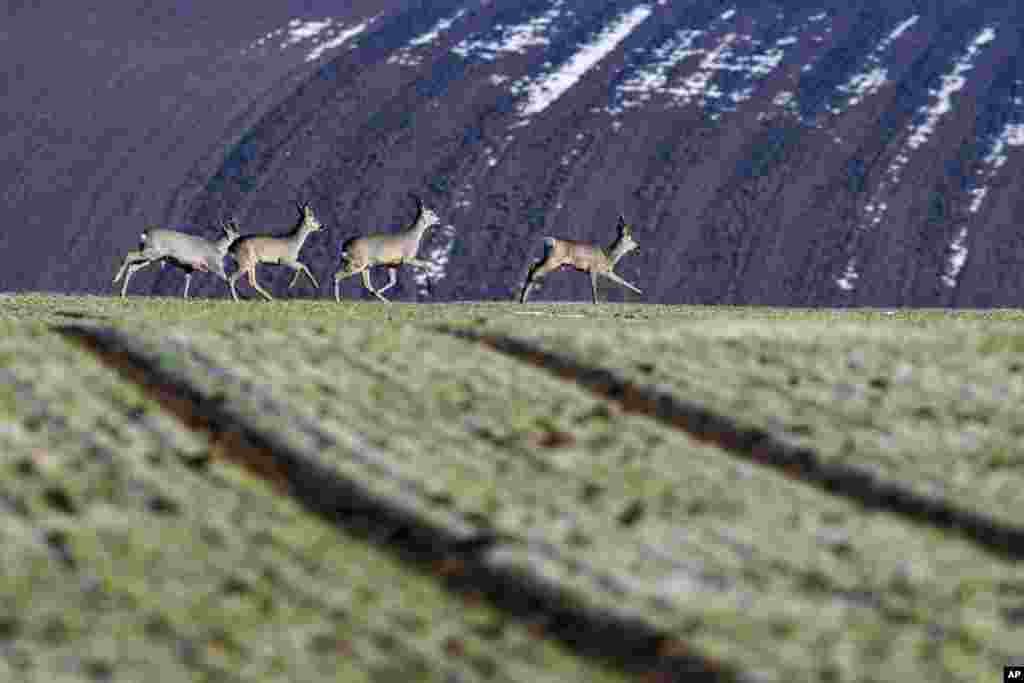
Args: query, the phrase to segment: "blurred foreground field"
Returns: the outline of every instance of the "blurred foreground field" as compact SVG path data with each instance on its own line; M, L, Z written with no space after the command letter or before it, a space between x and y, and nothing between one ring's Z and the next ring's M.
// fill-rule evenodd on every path
M670 679L781 681L996 681L1005 663L1024 663L1024 547L1005 547L1024 526L1024 335L1019 311L841 311L572 304L393 304L297 300L274 302L3 295L0 306L0 680L540 681ZM605 372L813 454L825 467L849 467L917 498L988 520L1005 535L989 540L903 513L899 501L870 507L786 469L762 465L740 438L702 439L633 409L611 389L601 394L543 365L547 352ZM534 358L518 357L452 334L456 330L528 342ZM319 467L326 489L288 479L295 457ZM93 335L118 341L103 361L82 342ZM146 375L174 378L191 398L146 384ZM323 493L343 489L363 497L358 510ZM120 354L148 364L134 375L110 360ZM629 642L630 624L650 638Z

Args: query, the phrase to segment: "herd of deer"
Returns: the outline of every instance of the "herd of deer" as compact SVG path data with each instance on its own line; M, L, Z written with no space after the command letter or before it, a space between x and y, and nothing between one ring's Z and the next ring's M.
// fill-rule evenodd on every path
M274 298L256 282L256 266L261 263L286 265L295 271L289 289L304 274L316 289L319 285L307 266L297 259L307 236L323 228L309 205L298 203L301 220L292 232L285 236L241 235L235 221L221 222L224 237L212 242L200 237L168 229L148 229L141 234L142 248L127 254L113 281L117 282L124 277L120 296L125 297L129 279L138 270L154 262L170 262L184 269L186 275L184 297L187 298L191 276L196 271L213 273L229 284L233 298L237 301L236 280L247 273L250 285L267 300ZM435 213L414 196L417 204L417 216L410 228L395 234L371 234L351 239L344 244L341 254L342 266L334 275L334 298L340 302L340 283L344 279L361 273L364 287L382 301L390 301L382 294L396 284L399 266L405 264L425 269L431 264L416 257L425 230L441 221ZM593 301L596 305L598 277L603 276L639 294L641 290L614 273L614 267L623 256L639 246L633 237L631 225L620 215L618 225L619 236L608 248L586 243L550 237L544 238L545 252L543 258L530 266L519 300L524 304L533 286L547 274L566 266L591 275ZM389 273L389 282L380 289L373 288L369 269L374 266L387 266ZM239 267L230 277L225 272L223 258L230 253Z

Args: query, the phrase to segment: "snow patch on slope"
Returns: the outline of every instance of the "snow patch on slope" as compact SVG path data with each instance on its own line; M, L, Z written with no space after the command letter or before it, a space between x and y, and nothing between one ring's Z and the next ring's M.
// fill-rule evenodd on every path
M996 136L991 145L990 151L982 161L982 168L978 170L978 175L982 176L984 182L990 181L995 174L1007 161L1007 147L1015 147L1024 146L1024 123L1018 122L1012 122L1006 124L1000 134ZM973 199L969 207L969 213L977 213L987 193L987 188L984 184L971 190ZM1015 104L1023 104L1024 100L1017 98Z
M464 7L453 15L441 19L428 31L410 40L408 44L398 50L388 58L387 63L392 64L396 63L404 66L418 66L422 61L422 57L416 53L415 49L435 42L441 35L447 31L468 11Z
M958 276L966 260L968 250L965 245L967 234L967 227L962 227L949 247L949 256L947 262L945 272L941 275L941 280L945 286L952 288L956 286Z
M617 89L617 104L607 110L615 115L627 109L638 107L644 104L657 92L663 91L669 81L669 74L681 61L702 51L693 48L694 42L705 32L693 29L681 29L674 37L663 43L652 51L655 60L647 69L641 70L619 85Z
M425 261L429 264L427 268L416 269L414 277L420 296L430 296L429 285L438 282L446 277L446 267L450 260L455 241L456 231L454 225L449 223L444 225L439 232L444 240L442 244L431 249L426 255Z
M243 55L252 50L259 50L268 46L271 41L280 39L278 46L282 51L302 43L311 43L312 47L306 54L305 61L310 62L320 57L325 51L339 46L351 38L363 32L376 17L372 18L348 28L333 18L327 17L320 20L305 20L296 18L289 21L287 25L265 34L241 50Z
M943 76L939 90L929 91L938 100L930 107L922 108L921 113L925 113L925 121L913 129L907 144L912 151L925 143L933 132L939 119L951 110L951 96L962 89L966 83L965 73L974 68L973 62L983 46L995 39L995 30L987 26L975 38L969 46L963 57L956 63L952 72Z
M318 59L326 51L339 47L350 39L364 32L367 27L377 18L373 17L366 21L346 29L339 32L334 36L314 47L305 57L305 61L309 62Z
M519 107L519 114L524 117L533 116L542 112L582 78L586 73L620 44L639 26L643 23L652 11L650 5L638 5L629 11L622 14L588 43L565 61L561 67L534 82L518 86L526 92L526 101Z
M842 289L846 291L852 291L855 286L855 281L860 277L856 269L856 263L852 258L848 263L842 277L836 280L837 285Z
M989 152L981 162L982 166L976 173L981 177L979 185L970 191L972 199L967 211L972 214L979 211L988 192L988 184L1007 160L1007 147L1024 147L1024 122L1011 122L1006 124L1002 130L993 140ZM948 256L945 270L941 277L942 284L950 288L955 288L960 273L966 261L968 250L966 246L968 231L966 226L960 229L948 248ZM1014 104L1019 106L1024 103L1024 99L1015 97Z
M453 52L466 59L477 58L486 61L493 61L504 54L513 53L524 53L528 47L549 45L554 23L563 13L562 9L566 0L555 0L547 11L522 23L509 26L498 25L494 28L500 31L498 38L491 40L478 39L472 40L468 38L461 41L452 48Z
M961 90L966 84L965 74L974 68L974 61L983 47L995 39L995 30L987 26L977 34L954 64L950 72L942 76L939 88L930 90L933 102L918 109L917 116L925 118L920 124L908 126L907 141L888 168L885 176L879 184L865 208L866 219L857 230L863 232L880 224L886 214L887 204L880 200L891 188L899 183L902 172L910 160L911 153L921 147L934 132L939 121L952 107L952 96ZM840 288L848 291L853 289L853 282L856 278L856 256L849 258L845 274L835 281ZM853 279L847 276L853 272Z
M918 22L920 16L915 14L902 22L874 48L867 58L867 70L854 75L844 84L838 87L839 91L849 97L841 107L830 108L831 113L836 114L842 113L842 109L853 107L874 94L887 82L888 71L883 64L883 59L887 54L894 42Z
M652 14L651 5L641 4L622 14L614 21L600 32L592 41L584 45L557 69L549 71L537 80L521 79L515 82L511 89L514 94L525 93L526 98L519 108L520 116L527 117L541 113L583 77L585 73L607 56L631 33Z
M288 34L287 38L279 45L282 49L298 43L304 40L315 38L320 33L326 29L330 28L333 21L330 17L320 21L313 20L304 22L295 18L289 23Z
M736 9L728 9L704 29L684 28L650 52L653 59L618 85L613 95L613 104L605 110L614 115L645 104L656 94L667 96L669 107L681 107L695 103L703 109L711 109L710 118L716 121L723 112L735 111L738 105L752 97L755 85L776 70L784 58L787 50L800 41L797 35L786 35L769 44L735 29ZM671 83L671 76L685 59L702 56L695 69L679 83ZM726 72L739 76L739 86L727 93L717 83ZM698 45L705 36L717 35L711 46ZM809 19L810 24L826 20L827 15L823 13ZM797 31L802 33L807 27L800 27Z

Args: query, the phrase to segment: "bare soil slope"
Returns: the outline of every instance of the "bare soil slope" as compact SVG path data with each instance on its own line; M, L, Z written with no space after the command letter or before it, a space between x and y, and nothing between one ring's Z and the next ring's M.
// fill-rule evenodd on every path
M293 224L293 198L311 199L329 229L311 239L304 252L327 296L342 242L358 233L397 229L411 219L410 190L419 193L445 220L422 245L435 264L431 289L405 272L395 293L399 298L445 300L506 298L515 294L544 234L608 243L619 211L635 221L642 247L620 266L650 302L999 307L1018 302L1022 283L1019 197L1024 118L1020 3L893 0L705 3L569 0L443 0L436 2L277 3L249 3L245 12L189 3L159 3L137 14L95 5L14 5L0 53L9 68L0 152L13 161L2 170L5 206L0 289L105 293L122 252L134 247L143 224L157 222L212 236L216 219L233 213L247 232L284 232ZM180 272L154 269L139 274L135 291L172 294L181 290ZM583 300L589 292L585 278L559 274L549 278L543 297ZM262 277L280 294L289 275L269 266ZM207 279L194 284L198 294L225 296L223 285ZM343 289L348 297L365 297L354 280ZM613 301L634 296L612 287Z

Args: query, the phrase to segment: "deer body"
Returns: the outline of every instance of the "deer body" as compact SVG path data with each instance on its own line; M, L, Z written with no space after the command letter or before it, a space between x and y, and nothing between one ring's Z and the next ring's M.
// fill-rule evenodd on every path
M405 264L421 268L428 268L430 264L417 258L417 254L422 237L428 228L441 221L434 211L424 206L421 200L416 198L418 214L412 225L405 231L394 234L372 234L352 239L344 245L341 256L344 263L334 276L335 284L335 299L340 303L340 281L361 273L364 287L384 302L390 302L383 294L397 282L398 267ZM389 282L379 290L373 288L369 268L380 265L388 266Z
M238 270L228 279L232 295L236 302L239 298L234 284L243 274L247 274L250 285L267 300L273 300L272 296L257 283L256 276L256 266L260 263L285 265L296 271L288 288L295 286L300 275L305 274L315 288L319 286L315 278L306 266L298 260L299 254L306 239L310 234L323 228L309 205L297 205L303 218L290 235L282 237L256 235L239 238L231 247L231 252L238 264Z
M171 261L186 271L185 287L183 297L187 299L192 274L196 271L211 272L227 282L228 278L224 270L223 259L232 244L239 236L236 224L222 223L223 237L212 242L201 237L167 229L146 229L141 235L142 249L128 253L113 280L115 284L124 275L124 280L120 296L125 297L129 280L135 272L155 261Z
M581 272L589 273L591 278L593 303L597 303L597 284L599 276L608 278L639 294L641 290L623 279L614 272L614 267L623 256L639 246L632 236L632 228L620 214L618 226L620 236L606 249L593 244L550 237L544 237L545 253L543 258L532 265L530 269L520 297L520 302L525 303L533 286L546 275L565 266L569 266Z

